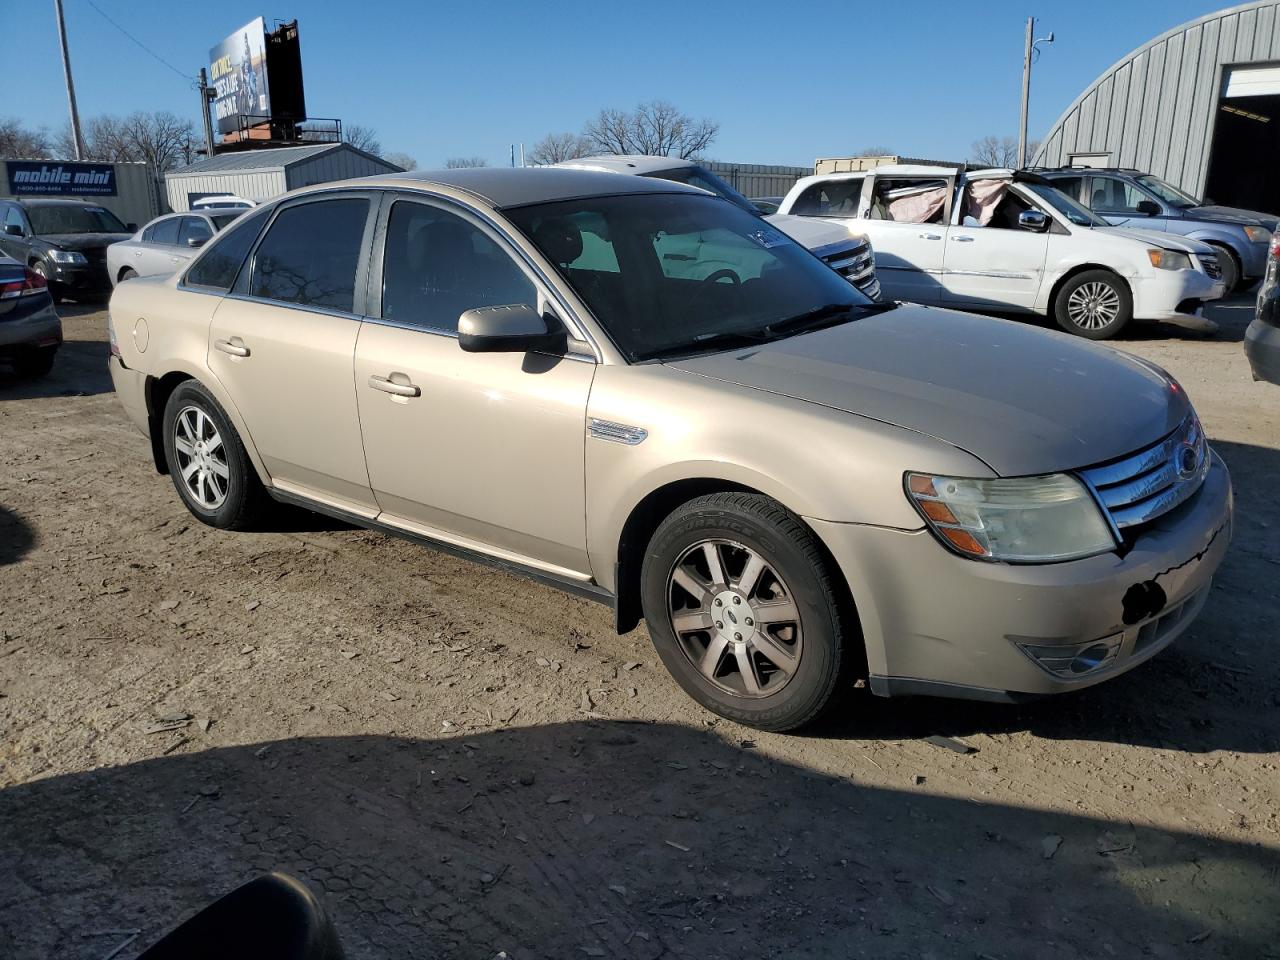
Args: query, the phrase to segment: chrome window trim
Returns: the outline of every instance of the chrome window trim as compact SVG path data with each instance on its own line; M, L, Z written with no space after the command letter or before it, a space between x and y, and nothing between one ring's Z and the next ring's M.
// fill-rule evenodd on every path
M351 318L360 322L419 333L456 341L460 338L456 331L450 331L372 316L352 316ZM586 362L594 364L598 362L594 354L583 352L581 348L574 350L578 343L590 350L590 344L582 340L575 340L571 338L568 351L563 354L554 354L541 351L528 351L543 355L581 362Z

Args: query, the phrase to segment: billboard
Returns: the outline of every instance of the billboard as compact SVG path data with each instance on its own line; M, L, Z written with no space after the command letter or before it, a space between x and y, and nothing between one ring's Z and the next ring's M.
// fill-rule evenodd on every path
M266 31L263 17L258 17L236 31L210 51L210 78L215 89L214 110L218 131L224 134L239 130L241 117L259 117L263 123L271 114L271 103L267 77Z
M108 163L98 163L23 161L10 160L6 162L10 195L115 196L117 192L114 164Z

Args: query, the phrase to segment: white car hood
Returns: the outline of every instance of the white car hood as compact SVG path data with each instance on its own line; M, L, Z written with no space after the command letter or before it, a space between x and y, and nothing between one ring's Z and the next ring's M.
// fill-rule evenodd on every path
M840 225L825 220L781 214L775 214L764 217L767 221L807 248L813 250L839 243L847 243L851 240L865 240L865 235Z
M1154 246L1190 254L1213 254L1215 249L1205 243L1178 235L1164 232L1123 227L1110 227L1106 228L1094 228L1100 230L1104 229L1111 234L1128 236Z

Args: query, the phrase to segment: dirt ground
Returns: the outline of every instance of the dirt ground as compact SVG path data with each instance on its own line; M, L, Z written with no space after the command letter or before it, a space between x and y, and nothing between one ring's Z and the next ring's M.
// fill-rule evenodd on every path
M1018 707L926 700L880 700L852 690L842 716L804 736L765 735L709 718L666 677L643 632L613 636L608 609L389 537L282 510L272 533L228 534L204 527L187 514L109 390L103 311L66 306L66 344L51 379L23 384L0 372L0 957L81 960L130 959L177 921L239 883L272 868L297 874L324 899L353 958L907 958L1280 957L1280 498L1280 388L1251 382L1239 343L1252 308L1246 297L1215 309L1224 329L1208 340L1169 328L1142 329L1116 345L1164 364L1187 388L1235 479L1238 517L1234 542L1201 620L1174 648L1127 676L1084 693ZM964 739L975 751L961 755L927 741L935 735Z

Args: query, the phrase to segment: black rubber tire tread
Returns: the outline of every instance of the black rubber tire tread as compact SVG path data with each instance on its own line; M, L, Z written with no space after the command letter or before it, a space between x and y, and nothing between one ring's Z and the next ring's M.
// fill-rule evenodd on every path
M1243 278L1243 270L1240 260L1230 248L1221 244L1213 243L1209 245L1217 252L1225 287L1224 297L1229 297L1242 288Z
M672 676L693 699L720 716L764 731L783 732L812 724L832 707L844 682L857 659L849 648L858 636L855 617L847 617L831 565L815 537L798 516L770 497L752 493L726 492L702 496L679 506L657 527L647 547L641 573L641 595L650 634L657 651ZM688 535L699 527L718 529L726 538L759 539L743 529L725 529L725 524L754 524L765 529L777 542L762 541L750 544L778 566L802 612L805 643L797 675L778 693L779 703L731 698L705 680L688 661L669 626L667 606L667 579L670 564L688 544L680 545L681 534L687 542L698 538ZM807 569L792 569L777 558L778 550L792 552Z
M1105 340L1117 335L1132 321L1133 309L1132 294L1127 284L1120 276L1107 269L1095 269L1084 271L1072 277L1059 289L1053 304L1054 317L1059 326L1068 333L1092 340ZM1072 323L1067 313L1067 301L1071 293L1080 286L1095 281L1107 282L1117 291L1120 299L1120 311L1116 320L1100 330L1084 330Z
M192 514L203 523L220 529L243 531L256 529L271 502L237 432L220 404L202 384L193 379L180 383L169 396L162 419L162 437L165 457L171 479L180 498ZM173 427L179 410L185 405L198 405L214 420L223 443L230 474L228 497L217 510L210 511L192 501L184 489L173 443Z

